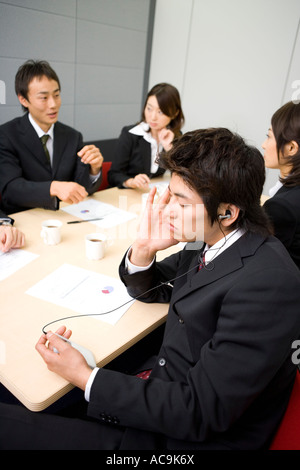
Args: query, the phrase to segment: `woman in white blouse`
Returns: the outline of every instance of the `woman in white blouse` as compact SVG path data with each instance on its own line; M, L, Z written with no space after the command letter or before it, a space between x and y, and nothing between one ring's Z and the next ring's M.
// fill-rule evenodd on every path
M111 186L117 186L120 188L132 188L147 189L151 178L162 175L164 171L157 163L157 157L161 151L167 151L171 148L173 140L181 134L181 129L184 123L184 119L179 92L174 86L166 83L161 83L154 86L147 95L144 106L141 120L138 124L127 126L123 128L117 143L114 157L110 171L108 173L108 181Z

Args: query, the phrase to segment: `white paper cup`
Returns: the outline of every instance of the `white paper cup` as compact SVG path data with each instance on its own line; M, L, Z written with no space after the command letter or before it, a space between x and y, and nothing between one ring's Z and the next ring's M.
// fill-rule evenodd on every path
M143 211L146 207L147 200L149 195L149 192L142 194L142 209ZM157 189L157 191L154 197L154 204L158 202L160 197L163 193L162 194L161 190Z
M107 247L112 243L108 239L106 235L101 233L92 233L85 236L86 257L91 260L97 260L102 259L105 255L105 254Z
M50 245L57 245L61 240L61 230L62 222L58 220L52 219L51 219L44 221L42 224L41 236L43 239L45 244Z
M143 193L142 196L142 210L143 212L146 206L147 200L148 199L149 193Z

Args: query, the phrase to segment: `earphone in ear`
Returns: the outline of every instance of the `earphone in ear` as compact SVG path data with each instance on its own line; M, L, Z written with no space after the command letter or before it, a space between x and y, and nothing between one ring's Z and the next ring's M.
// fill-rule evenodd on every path
M225 215L218 215L218 218L221 220L225 219L229 219L231 218L231 214L230 210L226 210Z

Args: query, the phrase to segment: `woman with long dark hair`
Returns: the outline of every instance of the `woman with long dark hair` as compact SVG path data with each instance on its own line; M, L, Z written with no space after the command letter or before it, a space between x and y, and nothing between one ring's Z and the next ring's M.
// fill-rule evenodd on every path
M300 269L300 103L295 103L291 101L284 105L275 112L271 120L271 126L268 131L267 138L263 144L265 164L266 168L279 169L280 173L279 179L275 186L270 190L270 198L264 203L264 208L273 224L275 236L280 239L287 249L296 264Z
M108 175L109 184L121 188L132 188L147 189L151 178L162 175L164 171L157 163L157 157L161 151L167 151L171 148L173 140L181 134L181 129L184 123L184 119L179 92L175 87L167 83L161 83L154 86L148 93L144 105L142 113L141 120L138 124L124 127L118 140L112 165Z

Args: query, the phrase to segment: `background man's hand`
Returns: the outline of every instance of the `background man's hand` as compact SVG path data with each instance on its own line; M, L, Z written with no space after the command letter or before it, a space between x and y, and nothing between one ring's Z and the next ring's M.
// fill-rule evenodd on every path
M62 201L71 204L75 204L81 202L88 194L84 187L75 182L70 182L52 181L50 188L50 195L58 197Z
M103 157L99 149L94 145L86 145L79 151L77 155L80 157L82 162L86 164L89 164L91 168L90 170L90 174L95 175L99 173L102 166L103 161Z

